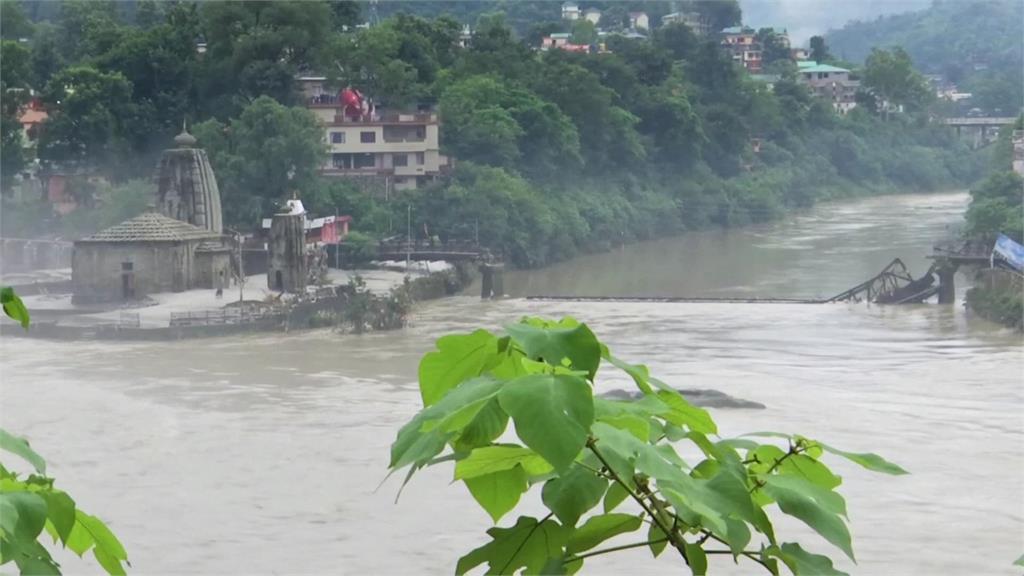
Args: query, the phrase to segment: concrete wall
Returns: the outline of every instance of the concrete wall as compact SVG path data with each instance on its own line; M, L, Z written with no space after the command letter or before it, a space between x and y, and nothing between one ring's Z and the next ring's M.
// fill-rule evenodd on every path
M72 243L66 242L39 240L2 238L0 242L0 269L7 273L34 270L68 268L71 263Z
M205 288L212 289L229 287L232 276L231 253L226 250L221 251L196 251L195 256L194 275L191 288ZM218 287L218 278L221 282Z
M132 263L130 274L136 300L151 294L162 292L181 292L192 286L191 272L194 268L193 258L196 242L154 242L129 244L92 242L76 243L72 258L73 302L80 303L117 302L124 300L123 283L123 263Z

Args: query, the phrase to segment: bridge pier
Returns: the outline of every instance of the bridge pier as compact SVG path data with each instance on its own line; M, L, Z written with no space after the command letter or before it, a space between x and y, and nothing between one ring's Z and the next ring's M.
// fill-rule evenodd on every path
M937 272L939 280L938 304L954 304L956 300L955 279L955 274L958 267L946 265L938 267Z
M504 297L503 282L503 278L504 264L489 264L485 263L480 265L479 269L481 273L481 299L494 299Z

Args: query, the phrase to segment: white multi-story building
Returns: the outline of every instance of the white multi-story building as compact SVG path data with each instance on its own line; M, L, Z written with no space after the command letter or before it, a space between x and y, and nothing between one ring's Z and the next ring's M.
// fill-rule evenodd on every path
M644 12L630 12L628 15L630 27L633 30L649 30L649 20L648 15Z
M562 19L569 20L577 20L581 18L582 14L578 4L575 2L566 2L562 4Z
M322 175L342 177L383 177L395 190L414 189L445 173L450 166L449 159L440 153L439 137L440 121L436 112L396 112L367 109L355 114L348 111L337 95L324 91L323 78L311 77L300 79L307 97L307 107L323 122L328 150L328 158L321 170Z

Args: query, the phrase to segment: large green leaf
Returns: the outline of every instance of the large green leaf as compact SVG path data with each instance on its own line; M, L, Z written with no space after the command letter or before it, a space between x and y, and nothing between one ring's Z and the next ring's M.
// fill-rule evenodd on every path
M501 406L513 419L517 433L524 443L545 458L558 471L565 471L569 467L584 446L593 420L593 400L591 387L581 378L568 375L530 375L508 382L502 389L498 396Z
M66 493L59 491L49 491L40 493L46 501L47 505L47 515L61 541L66 543L74 527L76 516L76 509L75 502Z
M693 576L706 576L708 567L707 558L704 550L699 544L686 542L684 545L687 560Z
M797 454L787 457L776 469L777 473L784 475L792 475L799 476L827 490L838 487L842 482L841 478L833 473L829 468L819 461L802 454Z
M77 518L80 523L92 537L94 544L93 555L110 576L123 576L125 572L122 562L127 563L127 553L118 539L101 520L96 517L85 514L78 514Z
M16 510L16 521L11 532L14 538L22 542L34 541L43 530L47 519L47 508L46 501L38 494L27 492L9 492L0 494L0 510Z
M612 356L605 347L603 351L603 357L616 367L624 371L632 378L639 389L646 395L650 395L654 392L649 383L649 371L647 367L643 365L634 365Z
M632 532L638 530L642 524L641 518L635 515L616 513L595 516L591 517L581 526L572 533L566 550L567 554L577 554L595 547L605 541L620 534Z
M0 427L0 449L10 452L24 459L40 474L45 474L46 468L45 461L31 448L26 440L15 436Z
M601 500L608 486L608 481L583 467L577 464L572 467L565 473L546 482L542 490L542 502L552 510L565 527L574 527L582 514L596 506Z
M609 513L616 508L629 497L629 492L620 484L616 482L612 482L607 491L604 498L603 508L605 513Z
M650 424L649 419L641 416L630 414L622 414L618 415L610 415L598 418L599 420L617 428L628 431L640 440L644 442L648 442L650 438Z
M515 507L521 496L529 487L527 475L521 466L517 464L512 468L496 471L466 479L465 483L474 498L488 513L496 523L508 512Z
M487 377L466 380L450 391L437 403L424 409L400 430L391 448L391 461L388 467L397 469L410 464L421 466L442 451L447 441L456 435L458 425L470 422L502 388L504 382Z
M785 513L801 520L828 541L842 550L851 560L855 560L849 531L840 514L845 514L845 503L838 494L824 489L800 477L772 475L764 479L765 484L762 489L778 503L780 509Z
M589 379L593 380L600 363L601 355L600 343L587 326L567 318L556 324L546 323L542 326L537 322L512 324L505 327L506 331L519 345L530 359L543 361L554 366L564 366L563 360L568 359L568 366L575 370L586 371Z
M492 541L476 549L459 559L456 568L456 574L460 576L484 562L488 563L487 573L497 575L512 574L524 567L527 574L540 574L553 558L560 560L570 532L553 520L549 519L539 523L535 518L520 516L513 528L491 528L486 532L491 536Z
M807 552L797 543L785 543L779 548L772 546L766 550L767 554L776 556L784 562L796 576L848 576L846 573L836 570L828 557Z
M1021 557L1017 559L1014 563L1014 565L1019 566L1024 566L1024 555L1021 556Z
M901 475L910 474L906 470L899 466L886 460L880 456L872 453L854 453L843 451L821 443L818 443L823 449L829 452L843 457L869 470L894 475Z
M648 532L648 545L654 557L657 558L665 549L668 545L668 541L667 536L656 523L652 522Z
M457 334L441 337L436 344L438 350L424 355L419 367L419 383L424 406L429 406L439 401L447 392L466 380L482 374L501 360L498 353L498 339L488 331L482 329L468 334Z
M0 303L5 314L13 320L20 323L23 328L28 329L30 322L30 318L29 313L22 301L15 293L11 287L4 287L0 289Z
M676 390L666 389L657 391L657 397L672 410L663 416L666 420L677 425L684 425L693 430L705 434L717 434L717 427L707 410L694 406L687 401Z
M478 447L486 446L501 436L508 424L508 414L501 408L497 398L490 398L475 415L471 421L463 427L456 440L454 447L456 451L467 452Z
M514 445L497 445L474 449L468 457L457 462L455 468L455 480L467 479L513 468L520 464L528 475L536 476L548 473L552 470L551 466L539 455L531 449Z

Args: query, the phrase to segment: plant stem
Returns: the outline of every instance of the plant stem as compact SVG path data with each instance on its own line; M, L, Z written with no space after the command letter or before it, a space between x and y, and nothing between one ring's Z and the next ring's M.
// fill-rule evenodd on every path
M689 564L685 551L685 547L676 533L664 523L662 518L655 514L647 504L644 499L631 489L614 470L598 449L596 445L597 439L591 436L587 441L587 446L601 462L612 478L616 482L642 507L668 538L686 562Z
M666 537L654 540L618 546L576 555L564 561L563 564L567 564L584 558L623 550L652 545L664 542L668 542L669 538Z

